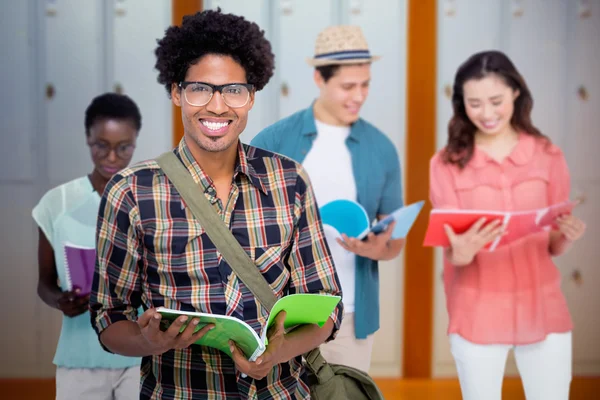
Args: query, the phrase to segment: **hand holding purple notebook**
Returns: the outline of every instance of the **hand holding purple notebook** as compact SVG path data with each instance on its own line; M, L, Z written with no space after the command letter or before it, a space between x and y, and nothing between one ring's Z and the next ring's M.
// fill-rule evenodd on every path
M66 281L67 290L80 289L80 295L84 296L90 293L95 269L96 257L96 252L95 248L86 247L75 245L71 243L65 243L64 247L65 259Z

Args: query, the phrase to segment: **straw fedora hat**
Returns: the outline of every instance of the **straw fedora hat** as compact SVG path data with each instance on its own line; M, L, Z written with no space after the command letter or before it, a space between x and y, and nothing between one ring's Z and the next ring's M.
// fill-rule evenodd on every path
M319 66L362 63L368 63L380 59L380 56L374 56L370 54L366 40L360 27L348 25L336 25L327 28L320 32L316 40L314 57L306 60L309 65L317 67Z

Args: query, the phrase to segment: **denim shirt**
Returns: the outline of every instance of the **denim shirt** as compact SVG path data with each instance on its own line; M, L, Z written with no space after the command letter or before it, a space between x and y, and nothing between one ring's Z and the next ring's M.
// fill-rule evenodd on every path
M403 205L401 182L401 175L399 159L394 144L387 136L366 121L359 119L352 126L346 143L351 155L353 173L357 188L357 202L363 206L370 220L374 220L378 215L388 215ZM302 164L310 149L317 133L312 105L262 130L252 141L251 145L284 155ZM378 330L380 323L378 261L356 256L355 292L355 330L357 338L363 339ZM327 160L323 160L323 173L327 172Z

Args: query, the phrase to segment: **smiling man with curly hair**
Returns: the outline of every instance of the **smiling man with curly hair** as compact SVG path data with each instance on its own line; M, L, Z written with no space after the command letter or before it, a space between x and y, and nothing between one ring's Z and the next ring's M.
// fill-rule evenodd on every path
M287 333L284 328L285 313L279 313L268 335L269 343L265 352L254 361L249 361L233 342L228 353L193 343L213 327L207 325L195 332L199 320L180 317L165 331L160 329L161 316L156 307L225 315L245 321L260 335L269 315L219 252L176 189L154 159L116 173L107 185L99 209L97 240L98 260L90 302L93 324L105 349L118 354L143 357L140 399L302 399L310 396L301 355L333 338L342 318L341 302L323 326L304 325ZM312 293L340 295L339 282L324 235L313 191L306 173L299 164L285 157L241 143L239 139L255 100L255 93L266 85L273 74L274 60L270 45L257 25L235 15L223 14L218 10L202 12L185 18L181 27L170 27L156 49L158 81L164 85L174 104L181 108L184 136L173 152L269 284L277 298L296 293ZM140 305L145 311L139 317L136 312Z

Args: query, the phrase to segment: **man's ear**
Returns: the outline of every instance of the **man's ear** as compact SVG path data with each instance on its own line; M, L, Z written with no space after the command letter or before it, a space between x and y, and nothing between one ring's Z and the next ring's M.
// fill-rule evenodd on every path
M172 83L171 86L171 97L172 101L176 106L181 107L181 89L177 83Z
M250 95L248 103L249 110L253 108L254 103L256 94L256 90L254 88L251 92L250 90Z
M325 80L323 78L323 77L320 72L316 69L314 69L313 78L315 83L320 90L325 84Z

